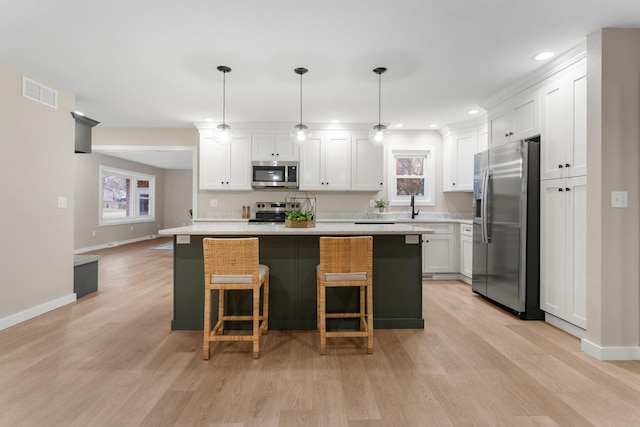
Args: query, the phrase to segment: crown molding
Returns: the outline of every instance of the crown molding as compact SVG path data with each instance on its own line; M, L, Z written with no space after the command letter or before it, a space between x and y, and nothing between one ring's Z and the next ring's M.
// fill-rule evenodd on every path
M580 43L547 63L538 68L523 78L502 90L482 103L481 107L488 111L500 103L526 90L531 89L581 60L586 59L586 39Z

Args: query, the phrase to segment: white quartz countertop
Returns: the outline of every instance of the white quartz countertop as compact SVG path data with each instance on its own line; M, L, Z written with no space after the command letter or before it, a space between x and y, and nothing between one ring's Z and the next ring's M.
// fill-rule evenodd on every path
M206 223L198 223L188 226L160 230L159 235L248 235L252 236L259 235L376 235L389 235L426 234L434 232L426 226L407 224L375 224L371 223L361 224L334 222L329 223L317 222L316 227L308 228L288 228L283 224L260 224L241 222L210 222Z

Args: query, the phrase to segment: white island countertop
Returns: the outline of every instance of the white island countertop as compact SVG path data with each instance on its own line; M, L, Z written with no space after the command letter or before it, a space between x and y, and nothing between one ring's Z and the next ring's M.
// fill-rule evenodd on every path
M283 224L258 224L242 222L211 222L207 223L198 223L188 226L159 230L159 235L245 235L249 236L262 235L385 235L409 235L434 233L426 226L403 224L365 224L343 223L328 223L318 222L315 227L307 228L288 228Z

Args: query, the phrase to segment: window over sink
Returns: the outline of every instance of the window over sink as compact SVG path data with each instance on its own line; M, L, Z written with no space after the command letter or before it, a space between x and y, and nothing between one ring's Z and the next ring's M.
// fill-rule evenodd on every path
M389 158L390 164L388 165L389 177L388 198L390 201L391 205L401 206L410 204L411 195L414 195L416 205L427 206L435 206L435 200L434 196L435 188L435 167L433 150L414 147L408 147L404 148L391 146Z

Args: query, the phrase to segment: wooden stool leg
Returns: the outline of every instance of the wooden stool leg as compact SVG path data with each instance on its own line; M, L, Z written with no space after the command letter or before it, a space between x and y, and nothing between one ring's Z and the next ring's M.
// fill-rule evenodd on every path
M224 331L224 319L223 321L225 310L225 291L223 290L218 290L218 320L221 321L220 327L217 332L218 334L223 335Z
M320 317L320 355L327 355L326 346L326 288L323 284L319 287L320 299L319 305Z
M265 279L263 287L263 328L262 333L266 335L268 332L269 325L268 321L269 317L269 273L267 273Z
M367 286L366 292L367 296L367 329L368 333L367 338L367 354L373 354L373 348L374 344L373 339L373 332L374 328L373 323L373 294L371 286Z
M253 344L253 358L258 360L259 356L259 349L260 327L260 287L253 289L252 293L253 297L253 318L252 322Z
M211 330L211 290L205 288L204 316L203 341L203 357L206 361L210 358L210 342L209 338Z
M365 329L363 324L366 320L365 304L366 300L366 286L360 286L360 321L359 323L361 331Z

